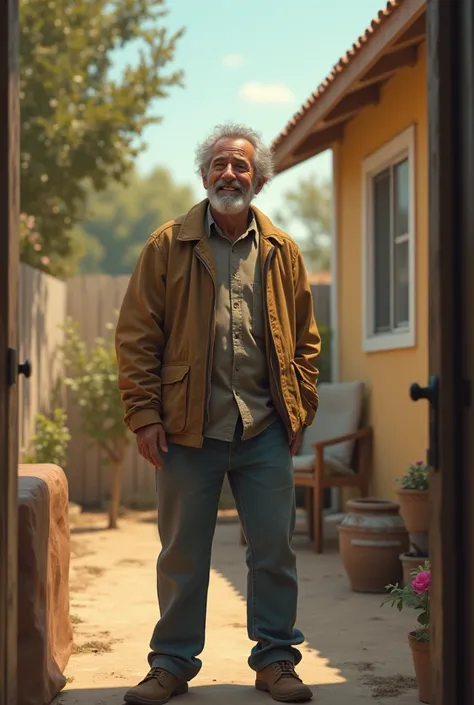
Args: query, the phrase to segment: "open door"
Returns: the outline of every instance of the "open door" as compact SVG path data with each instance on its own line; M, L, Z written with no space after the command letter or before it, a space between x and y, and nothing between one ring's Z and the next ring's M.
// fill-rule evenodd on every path
M0 705L16 705L17 621L16 601L17 597L17 460L18 447L17 436L17 388L18 362L15 356L17 344L17 333L16 329L19 249L18 231L19 217L19 126L18 47L18 0L0 0L0 227L0 670Z
M427 399L430 406L430 445L428 463L432 469L431 485L432 505L430 548L432 571L432 619L433 705L469 705L474 702L474 597L474 342L474 0L428 0L427 13L429 157L429 261L430 309L429 313L430 379L426 387L412 386L413 400Z

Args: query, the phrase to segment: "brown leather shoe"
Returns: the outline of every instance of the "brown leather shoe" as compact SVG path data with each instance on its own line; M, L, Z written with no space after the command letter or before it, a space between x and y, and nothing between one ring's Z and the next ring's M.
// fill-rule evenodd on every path
M181 681L172 674L164 669L155 667L151 669L145 679L136 686L127 691L124 697L125 702L131 705L163 705L168 702L170 698L179 695L184 694L188 692L188 683Z
M271 664L264 669L258 672L255 684L256 689L269 693L274 700L281 702L291 703L306 702L312 699L313 694L309 687L303 683L296 673L293 663L286 661L279 661Z

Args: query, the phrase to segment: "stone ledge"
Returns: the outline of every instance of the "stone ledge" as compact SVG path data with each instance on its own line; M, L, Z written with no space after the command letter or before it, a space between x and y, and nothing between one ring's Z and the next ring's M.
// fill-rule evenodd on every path
M63 470L56 465L20 465L18 483L19 537L18 559L19 563L18 588L18 705L47 705L60 691L66 683L63 673L72 652L72 630L69 613L69 577L70 543L68 512L68 484Z

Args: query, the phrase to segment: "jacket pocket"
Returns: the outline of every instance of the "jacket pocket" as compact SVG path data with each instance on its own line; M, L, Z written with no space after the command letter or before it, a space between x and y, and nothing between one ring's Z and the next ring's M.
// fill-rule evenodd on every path
M305 378L298 365L293 359L291 365L295 375L298 387L300 398L300 402L305 411L309 409L316 410L318 405L318 394L316 388L306 382Z
M304 406L301 385L301 381L299 373L296 364L291 360L290 371L290 377L291 377L294 389L294 395L295 405L298 417L300 421L304 420Z
M186 364L172 364L163 366L161 370L161 396L163 425L166 433L174 434L182 432L186 426L187 414L188 388L189 374L190 366Z

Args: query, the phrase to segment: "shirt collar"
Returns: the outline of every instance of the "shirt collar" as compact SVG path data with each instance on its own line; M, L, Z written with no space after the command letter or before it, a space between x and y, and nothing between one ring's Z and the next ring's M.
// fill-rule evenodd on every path
M210 237L212 234L214 228L218 234L223 235L220 229L213 218L210 206L209 204L206 211L205 227L207 236ZM242 234L242 238L246 237L247 235L251 235L255 236L258 232L256 220L254 213L252 209L250 209L249 214L249 221L247 230Z

